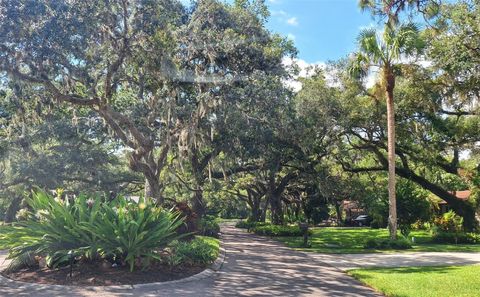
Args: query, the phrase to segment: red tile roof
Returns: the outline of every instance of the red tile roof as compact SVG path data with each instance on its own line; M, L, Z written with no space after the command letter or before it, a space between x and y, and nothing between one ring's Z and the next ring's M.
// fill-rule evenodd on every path
M466 190L462 191L457 191L449 192L453 194L457 197L457 198L463 200L467 200L470 196L471 195L471 191L469 190Z
M456 196L457 198L458 199L466 201L470 197L471 193L471 191L469 190L465 190L461 191L450 191L448 192ZM448 203L442 200L439 204L446 204Z

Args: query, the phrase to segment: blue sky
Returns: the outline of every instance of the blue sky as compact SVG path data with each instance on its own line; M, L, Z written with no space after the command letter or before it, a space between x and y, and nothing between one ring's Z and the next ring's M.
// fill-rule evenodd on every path
M358 6L358 0L266 0L271 12L271 16L267 26L271 30L294 39L295 43L299 52L298 58L302 59L309 63L324 62L338 59L344 57L355 50L356 46L356 37L363 26L366 27L376 24L368 12L362 12Z

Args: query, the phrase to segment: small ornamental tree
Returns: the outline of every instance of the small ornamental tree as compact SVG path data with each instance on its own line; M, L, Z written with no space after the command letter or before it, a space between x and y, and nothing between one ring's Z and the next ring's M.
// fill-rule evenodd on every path
M408 236L411 230L411 225L418 221L427 221L430 217L430 205L427 199L427 193L423 190L419 189L413 182L406 180L401 180L398 184L397 191L397 202L398 220L398 224L400 231L404 237Z

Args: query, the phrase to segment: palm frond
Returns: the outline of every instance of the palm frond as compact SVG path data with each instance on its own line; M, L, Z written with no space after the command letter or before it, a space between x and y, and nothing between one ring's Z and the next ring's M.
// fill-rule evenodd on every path
M391 37L387 43L390 49L392 59L399 59L403 55L409 56L415 54L420 54L423 50L425 44L419 33L420 31L417 25L413 23L407 23L399 26L391 30Z
M375 28L368 28L362 30L357 38L357 43L358 41L360 51L366 54L371 55L377 57L380 55L380 47L379 40L377 34L377 32Z
M350 62L350 64L348 68L349 75L354 78L356 79L360 79L368 75L368 70L370 66L370 62L367 56L361 53L355 53L353 57Z

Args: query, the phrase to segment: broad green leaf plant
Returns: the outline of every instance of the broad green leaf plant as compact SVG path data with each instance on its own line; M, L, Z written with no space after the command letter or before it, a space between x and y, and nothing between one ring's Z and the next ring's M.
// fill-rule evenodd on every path
M9 257L14 263L20 261L27 255L44 256L48 266L55 267L67 261L71 250L77 258L85 261L109 257L128 265L132 272L140 263L145 267L154 259L159 259L159 252L171 242L182 236L177 234L176 230L184 222L179 214L156 206L148 199L141 198L137 203L122 197L117 198L111 201L105 201L100 197L90 198L84 195L80 195L74 199L66 199L56 198L38 189L27 201L29 210L25 219L11 226L3 226L0 241L10 248Z

